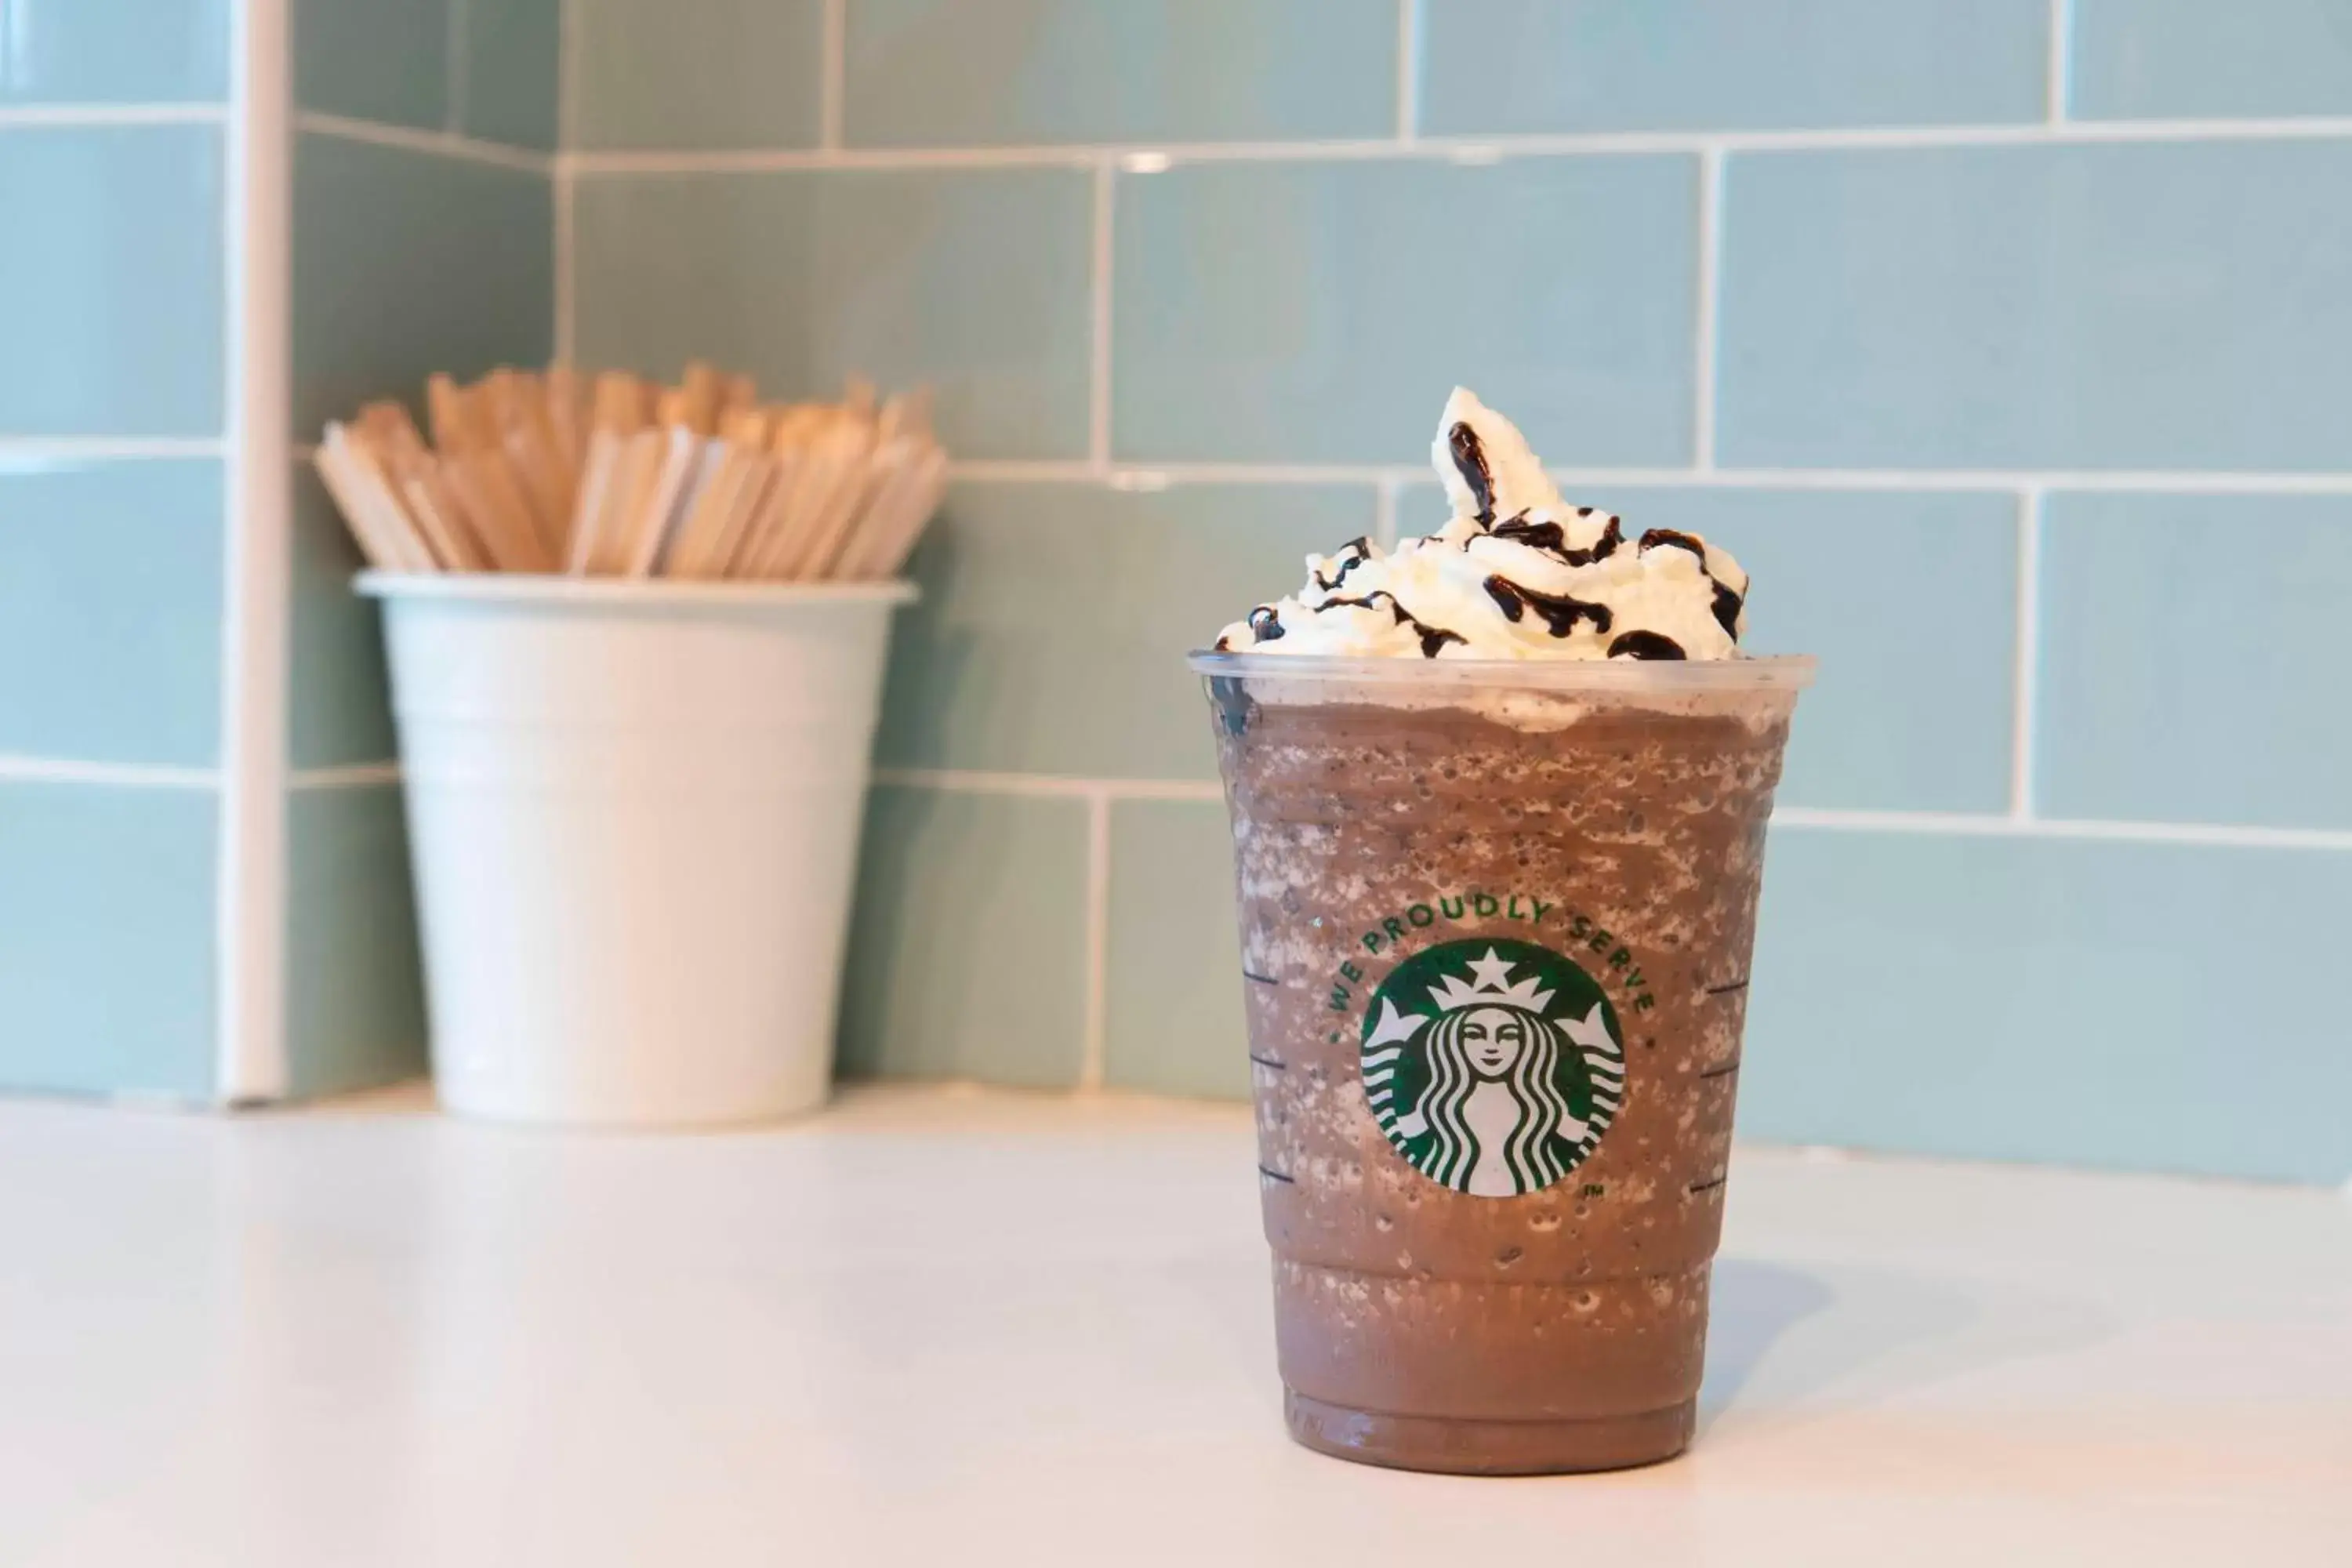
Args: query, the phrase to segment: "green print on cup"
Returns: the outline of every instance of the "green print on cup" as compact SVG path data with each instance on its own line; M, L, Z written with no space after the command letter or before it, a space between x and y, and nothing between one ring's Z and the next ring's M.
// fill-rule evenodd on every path
M1481 937L1435 945L1399 963L1376 990L1365 1013L1360 1060L1364 1090L1385 1137L1411 1164L1435 1182L1472 1195L1508 1197L1549 1188L1585 1162L1616 1113L1625 1091L1622 1036L1614 1009L1593 977L1566 956L1528 942Z

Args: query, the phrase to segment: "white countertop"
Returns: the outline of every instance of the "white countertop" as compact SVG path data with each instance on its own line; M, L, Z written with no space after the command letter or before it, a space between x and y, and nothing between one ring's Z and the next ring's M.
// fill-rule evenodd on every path
M1384 1564L1392 1563L1931 1564L2352 1563L2352 1205L2335 1193L1745 1151L1735 1161L1699 1442L1680 1462L1614 1476L1497 1482L1375 1471L1306 1453L1282 1434L1248 1119L1234 1108L938 1091L866 1092L794 1129L691 1138L528 1133L442 1121L410 1097L231 1120L0 1101L0 1563L14 1567L840 1563Z

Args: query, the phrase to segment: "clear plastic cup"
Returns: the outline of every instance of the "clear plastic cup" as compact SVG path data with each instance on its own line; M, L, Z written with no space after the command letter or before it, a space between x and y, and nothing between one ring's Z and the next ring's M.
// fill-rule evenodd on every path
M1265 1230L1275 1254L1277 1344L1290 1432L1306 1446L1368 1463L1477 1474L1616 1468L1670 1458L1689 1443L1701 1373L1709 1270L1718 1241L1753 932L1771 802L1795 701L1814 670L1810 658L1677 662L1366 660L1199 653L1232 818Z

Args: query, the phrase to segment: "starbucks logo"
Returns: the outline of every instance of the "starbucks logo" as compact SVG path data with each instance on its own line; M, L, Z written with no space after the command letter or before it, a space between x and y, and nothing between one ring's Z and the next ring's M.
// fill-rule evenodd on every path
M1594 978L1568 957L1525 942L1480 938L1435 945L1399 963L1374 993L1365 1015L1360 1058L1364 1088L1375 1119L1392 1145L1420 1172L1452 1189L1477 1195L1508 1197L1550 1186L1587 1160L1623 1099L1624 1058L1617 1016Z

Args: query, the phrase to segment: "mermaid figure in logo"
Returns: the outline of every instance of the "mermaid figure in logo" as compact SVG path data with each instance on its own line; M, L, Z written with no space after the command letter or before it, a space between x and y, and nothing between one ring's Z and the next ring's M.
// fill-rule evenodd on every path
M1449 975L1428 994L1440 1011L1434 1020L1386 1010L1374 1036L1403 1040L1428 1026L1422 1044L1430 1073L1418 1100L1396 1120L1396 1133L1412 1144L1412 1163L1433 1180L1473 1195L1509 1196L1549 1187L1574 1164L1588 1133L1594 1088L1584 1049L1613 1050L1599 1003L1586 1019L1553 1020L1546 1013L1553 996L1534 979L1508 984L1508 964L1492 952L1472 966L1475 984Z

